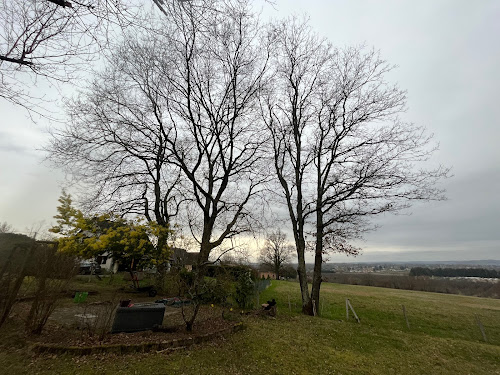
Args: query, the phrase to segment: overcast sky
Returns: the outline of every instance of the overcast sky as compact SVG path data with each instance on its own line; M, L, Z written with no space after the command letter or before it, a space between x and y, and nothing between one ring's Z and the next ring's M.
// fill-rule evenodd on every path
M423 1L299 0L276 0L276 10L265 9L264 14L278 18L291 14L307 14L318 33L329 38L336 46L363 45L379 49L383 58L399 67L387 77L408 91L408 110L404 115L405 120L426 126L440 144L440 149L435 155L434 162L453 167L454 177L445 182L448 201L415 205L406 215L380 217L376 222L382 228L368 235L361 244L365 253L354 261L500 259L500 149L497 144L500 140L500 1L427 0ZM41 221L51 222L60 192L63 175L42 163L44 154L38 150L46 141L46 121L41 120L34 124L27 116L25 110L0 100L0 222L7 221L21 232ZM331 261L353 261L343 256L330 256ZM55 94L46 87L38 87L38 93Z

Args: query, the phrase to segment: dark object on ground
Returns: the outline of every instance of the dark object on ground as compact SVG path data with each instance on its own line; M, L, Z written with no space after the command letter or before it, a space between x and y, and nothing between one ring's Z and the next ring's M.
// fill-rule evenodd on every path
M154 301L157 303L161 303L165 305L165 306L180 307L183 305L191 304L191 300L184 298L177 297L173 297L171 298L166 298Z
M120 303L120 305L118 306L123 307L128 307L130 305L131 301L130 299L126 300L121 300Z
M270 301L267 301L267 303L261 305L262 307L262 311L261 309L259 315L264 315L268 316L275 317L277 312L277 307L275 299L274 298Z
M271 310L276 304L276 302L274 298L270 301L266 301L268 302L266 304L262 304L262 307L266 310Z
M132 271L129 272L132 282L132 288L133 288L138 292L147 292L150 297L153 297L157 295L157 291L155 287L153 286L146 286L140 287L139 284L139 279L138 272Z
M146 286L142 287L138 287L136 290L139 292L147 292L149 297L154 297L157 295L157 291L154 286Z
M113 321L112 333L125 332L134 332L150 330L154 328L162 325L165 309L165 305L158 303L147 303L143 304L136 304L131 307L118 307L116 311L114 322Z

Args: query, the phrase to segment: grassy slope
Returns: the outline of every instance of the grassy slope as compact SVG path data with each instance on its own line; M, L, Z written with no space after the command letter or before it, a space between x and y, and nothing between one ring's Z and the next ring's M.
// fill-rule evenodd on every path
M500 300L334 284L323 284L323 305L319 304L325 318L306 317L288 309L288 295L298 310L300 294L297 283L274 282L262 295L261 301L274 297L279 303L278 320L250 318L246 320L247 329L219 343L202 345L194 349L167 355L159 353L120 357L110 356L98 358L47 358L28 358L20 353L0 353L0 373L35 373L166 374L413 374L500 374ZM348 296L361 319L361 324L345 320L345 300ZM474 313L480 316L490 343L483 343L481 334L474 320ZM411 327L410 331L406 328L400 304L406 305Z

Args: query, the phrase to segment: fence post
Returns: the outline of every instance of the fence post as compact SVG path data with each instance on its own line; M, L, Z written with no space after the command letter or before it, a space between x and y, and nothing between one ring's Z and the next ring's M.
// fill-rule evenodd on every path
M410 329L410 325L408 319L405 307L405 305L402 305L402 308L403 312L406 322L407 328Z
M346 299L347 308L348 306L351 310L354 316L358 323L360 323L360 320L352 306L349 299Z
M480 320L478 315L476 313L475 315L476 321L479 327L482 334L483 338L485 342L488 342L487 339L484 328Z

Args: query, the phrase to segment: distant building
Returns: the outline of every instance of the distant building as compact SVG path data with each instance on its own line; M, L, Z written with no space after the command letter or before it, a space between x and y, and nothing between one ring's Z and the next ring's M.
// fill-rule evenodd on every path
M266 271L260 271L258 272L258 276L259 278L270 279L276 279L276 274L274 272Z
M195 252L188 252L184 249L178 248L174 248L171 258L169 260L171 268L177 268L179 269L184 268L188 271L192 271L193 266L197 264L199 253Z
M109 253L103 253L103 254L96 257L96 261L101 267L101 269L103 269L107 271L112 273L116 273L118 270L119 265L117 261L116 263Z

